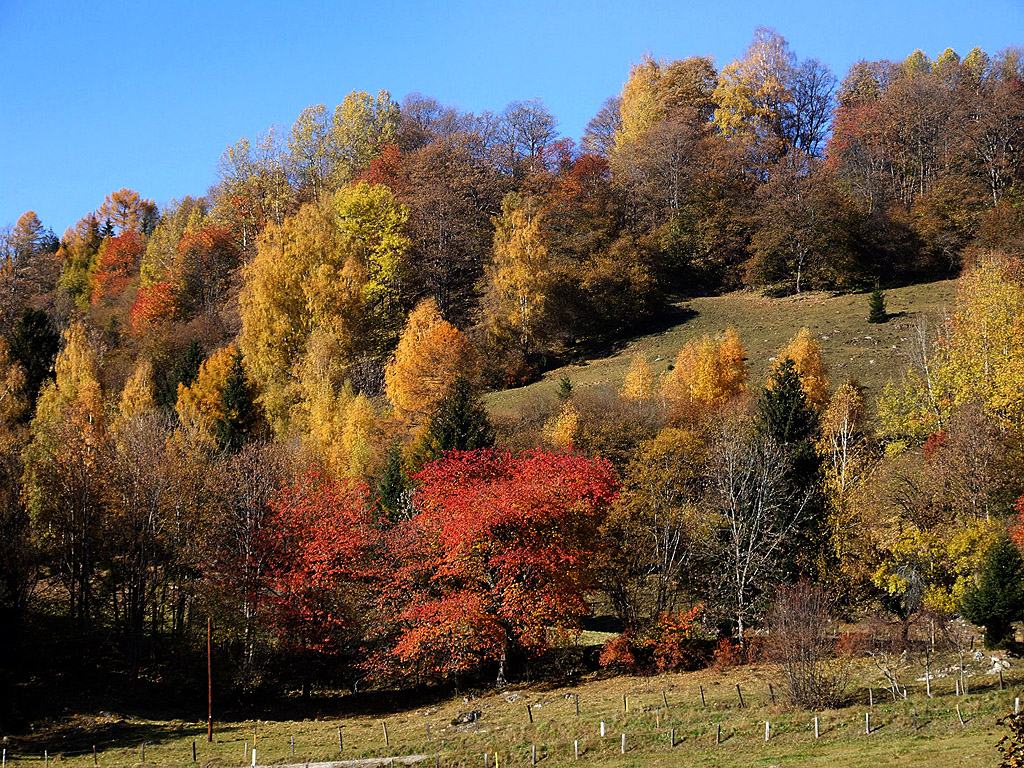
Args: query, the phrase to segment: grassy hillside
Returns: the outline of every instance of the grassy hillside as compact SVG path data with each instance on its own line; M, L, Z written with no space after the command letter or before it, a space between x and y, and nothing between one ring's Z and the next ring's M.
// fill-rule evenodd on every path
M479 768L487 751L491 766L518 766L531 765L532 746L536 745L540 766L575 765L574 740L579 742L579 765L628 767L633 766L841 766L848 768L888 765L966 768L996 764L995 745L1003 731L994 721L1011 708L1024 678L1016 669L1007 673L1005 690L980 668L987 659L974 666L970 695L955 697L952 675L933 680L934 699L926 697L918 668L907 668L908 699L895 701L881 688L880 675L865 661L847 707L817 713L795 710L782 703L779 676L759 666L642 678L629 676L591 679L569 688L527 685L408 708L396 702L377 709L361 706L363 714L340 714L353 708L348 696L326 701L323 712L308 719L258 722L258 763L273 764L378 758L425 756L424 766L467 766ZM97 765L107 768L142 764L141 744L146 741L145 763L154 767L192 765L192 745L195 740L199 766L240 766L249 764L254 722L217 723L214 744L206 744L204 722L146 721L105 714L96 718L77 717L10 742L6 764L20 768L41 765L44 748L55 765L86 768L93 765L92 744L98 745ZM869 686L874 686L870 734L864 732ZM454 724L460 714L479 710L479 723ZM819 716L821 738L814 738L813 718ZM764 742L765 720L771 724L771 741ZM778 704L771 703L769 683L774 683ZM745 706L740 709L736 688L740 684ZM338 728L343 733L344 749L338 751ZM626 755L621 754L622 733L626 733ZM606 737L600 738L600 722L606 722ZM623 712L623 695L628 696L628 713ZM383 743L386 720L390 745ZM677 745L668 744L673 727ZM715 744L719 725L723 743ZM578 693L580 714L574 709Z
M497 415L517 410L536 396L554 392L561 377L569 375L577 389L605 386L619 388L633 355L644 353L656 374L664 373L686 341L706 335L717 335L731 325L737 329L745 346L752 386L763 382L771 357L803 326L807 326L823 347L833 383L854 377L864 385L870 403L889 379L901 376L908 365L906 350L917 318L922 315L936 315L953 306L956 282L947 280L886 291L887 309L891 316L886 324L868 324L868 294L839 295L806 293L801 296L773 299L745 291L717 297L698 298L676 304L669 326L628 341L606 355L596 356L581 365L571 365L548 372L542 380L525 387L489 394L488 405Z

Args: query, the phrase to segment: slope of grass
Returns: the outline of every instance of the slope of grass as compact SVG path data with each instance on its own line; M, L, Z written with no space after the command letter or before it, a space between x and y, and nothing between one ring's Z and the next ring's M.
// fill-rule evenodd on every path
M596 387L619 388L634 354L644 354L656 374L664 373L682 346L691 339L721 334L729 325L737 329L746 348L751 386L761 385L774 355L805 325L822 346L833 383L855 377L865 388L868 401L873 401L889 379L901 377L908 365L907 355L915 325L921 315L938 315L953 306L956 282L947 280L886 291L887 309L891 316L885 324L867 323L869 293L839 295L806 293L798 297L771 299L746 290L717 297L703 297L682 302L673 309L683 320L666 329L639 336L620 345L612 354L550 371L541 380L525 387L491 393L486 401L496 415L506 414L523 408L534 398L555 392L561 377L568 375L577 389Z
M781 679L766 667L754 666L643 678L628 676L590 679L571 687L524 685L405 709L396 699L391 708L356 715L258 723L258 763L275 764L428 755L425 765L458 766L482 766L485 751L491 765L521 766L530 765L534 745L542 767L575 764L574 742L579 743L580 765L603 766L845 766L903 765L960 768L994 765L1001 729L995 719L1012 708L1024 677L1012 669L1006 677L1007 688L1000 692L998 680L976 668L969 696L954 696L952 676L935 679L930 700L908 669L908 698L894 701L882 688L872 666L864 665L847 707L814 713L791 708L782 701ZM197 763L206 766L241 766L250 763L254 722L217 723L213 744L205 742L205 723L125 720L109 715L96 718L76 718L13 740L8 747L7 764L18 768L41 765L44 748L54 764L85 768L93 765L92 743L97 745L97 765L105 767L142 765L141 742L146 741L146 764L154 767L192 765L192 743L196 743ZM875 685L870 734L865 733L865 712L869 710L866 685ZM480 711L478 723L454 724L461 713ZM346 695L334 700L334 712L349 711ZM819 716L821 738L814 738L813 717ZM770 723L771 741L764 740L765 720ZM741 686L745 707L740 708L736 685ZM769 683L773 683L778 703L772 703ZM626 733L626 754L621 754L622 733ZM600 737L600 722L606 723L606 737ZM674 727L676 743L670 747L670 732ZM390 744L384 745L384 721ZM715 744L719 726L723 742ZM345 745L339 750L339 728Z

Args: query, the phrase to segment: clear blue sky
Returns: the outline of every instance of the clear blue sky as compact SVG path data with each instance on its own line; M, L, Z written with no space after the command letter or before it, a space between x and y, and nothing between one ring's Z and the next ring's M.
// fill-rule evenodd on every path
M990 53L1024 41L1024 5L1021 1L899 0L851 3L737 1L724 3L681 1L659 3L460 0L456 2L323 2L252 0L248 2L23 2L0 0L0 226L14 222L23 211L32 209L58 234L101 203L106 193L127 185L162 205L174 197L203 193L215 180L217 159L227 145L277 124L290 124L305 105L338 103L348 91L388 89L396 99L415 90L467 110L500 109L509 101L540 96L560 121L563 134L577 138L605 98L618 92L631 64L647 50L658 59L710 53L720 66L743 53L757 25L771 26L788 39L797 56L822 58L840 77L857 58L902 58L918 47L933 56L949 45L962 55L977 44Z

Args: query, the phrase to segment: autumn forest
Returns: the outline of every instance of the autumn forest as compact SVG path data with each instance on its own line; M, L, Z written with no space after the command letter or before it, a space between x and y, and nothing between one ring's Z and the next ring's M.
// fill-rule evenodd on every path
M719 67L710 58L640 59L577 140L564 136L539 97L474 115L421 95L351 92L336 106L310 105L292 123L226 147L212 188L159 207L140 190L116 189L59 237L30 210L0 234L0 731L23 728L53 704L41 692L54 683L181 691L183 713L203 712L207 619L212 619L219 691L239 699L338 690L461 688L560 674L582 628L600 626L615 634L579 663L626 672L687 669L760 653L773 628L810 614L873 629L874 642L905 643L916 625L972 621L991 648L1014 645L1013 622L1024 619L1024 106L1024 50L954 52L857 63L845 74L797 55L775 30L760 28L744 55ZM914 318L903 360L882 392L830 374L818 336L804 328L775 353L766 379L749 374L745 339L730 326L683 345L664 376L639 354L613 388L583 388L559 374L557 391L513 412L488 409L484 395L528 384L658 327L683 299L745 291L778 298L857 292L872 322L886 323L885 290L956 278L956 301L943 316ZM821 687L794 694L803 704L825 704L841 692Z

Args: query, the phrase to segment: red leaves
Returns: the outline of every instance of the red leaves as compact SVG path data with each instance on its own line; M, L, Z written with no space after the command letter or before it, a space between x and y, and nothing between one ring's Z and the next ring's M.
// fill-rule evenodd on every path
M371 160L368 168L357 177L355 181L364 181L372 185L384 185L394 190L398 189L402 163L402 154L399 148L393 144L385 144L381 149L380 153Z
M144 249L144 245L141 236L135 230L129 230L115 237L107 238L100 249L98 267L94 277L94 288L91 302L95 304L105 298L112 299L120 297L137 271Z
M284 640L317 650L331 650L353 629L359 606L366 601L366 582L373 572L370 555L377 535L371 524L366 485L331 482L312 469L280 492L271 506L271 512L263 531L262 546L267 555L272 622Z
M172 319L177 309L177 294L174 284L168 280L140 288L130 311L130 320L132 328L136 333L142 333L151 325Z
M573 632L586 609L583 594L592 581L589 565L599 525L617 487L608 462L576 456L535 451L521 455L483 450L452 453L417 474L416 517L395 529L392 540L400 552L401 562L386 599L399 606L403 625L391 657L406 666L418 661L419 671L444 677L501 657L514 645L540 652L548 646L553 636Z

